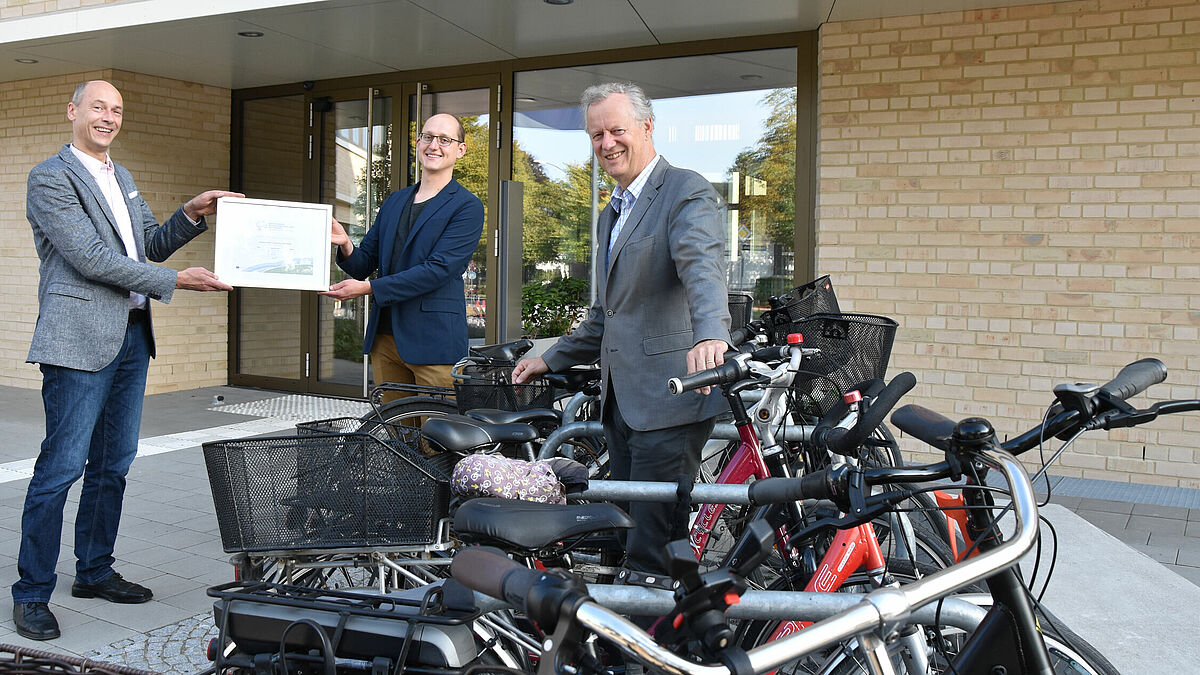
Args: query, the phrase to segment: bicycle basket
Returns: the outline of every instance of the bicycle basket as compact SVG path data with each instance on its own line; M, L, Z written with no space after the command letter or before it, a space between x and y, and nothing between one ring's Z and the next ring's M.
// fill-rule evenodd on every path
M392 423L370 418L341 417L328 419L298 423L296 429L298 436L318 434L364 433L372 436L403 451L415 453L425 459L432 468L438 471L443 479L449 480L458 457L429 444L416 426Z
M815 314L841 314L840 308L829 276L825 275L798 287L779 297L777 308L769 312L772 319L768 333L772 344L779 345L787 345L787 336L792 333L802 332L795 323Z
M551 407L553 400L553 388L548 382L538 381L523 385L511 385L511 373L514 366L496 366L461 361L453 370L454 384L457 406L461 413L480 408L489 408L512 411Z
M224 550L230 552L384 546L424 545L437 540L438 523L447 515L450 491L444 475L414 453L365 434L330 433L285 437L239 439L202 444Z
M159 675L158 673L126 666L99 662L89 659L8 644L0 644L0 674L79 675L87 674L96 675Z
M753 297L750 293L730 292L728 295L728 308L731 320L730 327L731 331L745 326L751 322L753 311Z
M805 359L792 387L794 403L800 413L809 416L822 416L841 399L842 395L864 381L885 376L898 323L890 318L864 314L817 314L793 323L795 330L803 335L803 347L818 348L821 354Z

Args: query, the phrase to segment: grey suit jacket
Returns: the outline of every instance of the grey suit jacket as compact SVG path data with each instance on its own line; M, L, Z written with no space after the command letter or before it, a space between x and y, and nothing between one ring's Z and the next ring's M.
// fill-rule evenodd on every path
M95 372L112 363L122 345L128 323L130 290L165 303L171 300L178 273L145 262L146 257L159 263L207 228L203 220L194 226L180 209L161 227L124 167L115 164L116 178L127 205L141 262L127 257L114 217L97 183L67 145L60 152L32 169L27 182L27 218L31 225L40 262L39 314L27 361ZM153 336L149 349L154 356Z
M686 374L686 353L698 342L709 339L730 340L726 273L724 208L711 184L696 172L673 167L660 157L614 245L607 268L597 273L598 297L584 322L542 355L551 371L600 360L606 400L610 390L616 394L622 415L633 429L652 430L708 419L729 409L723 398L716 394L705 396L690 391L676 397L667 392L667 379ZM611 204L600 213L596 259L602 261L616 215Z

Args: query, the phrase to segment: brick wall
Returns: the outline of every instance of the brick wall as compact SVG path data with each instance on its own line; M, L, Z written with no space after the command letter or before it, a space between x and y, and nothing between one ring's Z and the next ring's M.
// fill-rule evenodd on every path
M984 415L1004 433L1023 431L1039 421L1055 382L1106 381L1124 364L1147 355L1163 359L1171 374L1153 393L1163 398L1200 398L1200 4L1194 0L1091 0L828 24L820 30L818 267L832 276L844 309L894 316L901 324L890 371L912 370L920 381L914 400L953 417ZM1097 434L1077 443L1055 468L1057 474L1200 488L1200 417L1179 415L1136 429Z
M31 168L70 141L70 127L65 115L67 102L79 81L101 78L111 81L122 93L126 110L122 130L110 151L113 158L131 170L143 196L160 219L168 217L183 201L208 188L227 187L229 180L229 90L121 71L110 70L0 83L0 99L5 107L5 123L0 130L0 252L6 263L0 274L0 307L6 318L6 329L0 339L0 381L11 386L40 387L38 367L24 363L37 315L38 262L25 212L26 177ZM147 392L154 393L227 383L227 300L225 294L178 291L169 305L154 304L158 357L151 362ZM193 266L213 267L213 235L211 229L170 258L164 265L177 269Z
M132 1L130 0L0 0L0 19L5 19L36 15L66 10L72 10L100 5Z

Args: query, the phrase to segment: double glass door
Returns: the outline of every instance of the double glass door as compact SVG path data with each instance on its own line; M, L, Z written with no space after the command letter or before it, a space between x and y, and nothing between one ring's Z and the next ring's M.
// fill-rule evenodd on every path
M468 151L455 168L455 179L481 198L490 217L488 195L494 192L496 165L494 98L496 87L476 77L476 82L431 82L384 88L242 101L240 188L248 197L332 204L334 216L357 246L373 224L380 204L392 191L420 180L415 140L423 121L440 112L453 113L463 121ZM304 291L242 288L232 296L237 335L231 346L231 383L342 396L364 396L372 385L369 364L362 349L371 296L342 301ZM466 314L472 341L483 341L490 331L487 309L489 293L489 218L485 216L484 235L463 277L467 299ZM347 277L336 264L336 249L330 249L330 285Z

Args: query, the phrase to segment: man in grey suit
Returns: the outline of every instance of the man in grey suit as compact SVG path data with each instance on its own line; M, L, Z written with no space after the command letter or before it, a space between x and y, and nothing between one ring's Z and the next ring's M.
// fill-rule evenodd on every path
M148 363L155 352L148 299L169 302L175 289L226 291L232 289L207 270L197 266L179 272L147 263L146 258L161 262L207 228L203 216L215 213L218 197L243 195L213 189L189 200L160 226L125 168L110 161L107 150L122 127L123 101L119 91L106 81L81 83L66 108L72 127L72 142L29 172L26 209L40 261L39 314L27 361L41 365L46 430L24 505L18 567L19 579L12 587L14 621L19 635L36 640L57 639L61 631L47 604L55 587L65 501L72 484L84 477L75 526L76 575L71 595L120 603L142 603L152 598L150 589L125 580L111 568L127 473L136 452Z
M595 156L618 184L599 220L597 299L582 324L539 357L520 361L514 370L513 382L524 383L549 370L557 371L599 359L603 380L602 413L613 479L676 480L680 474L693 476L698 468L701 450L712 430L714 417L728 408L722 397L692 394L671 397L667 391L667 379L721 365L730 340L722 206L712 185L697 173L672 166L653 149L653 110L643 91L635 85L615 83L589 87L581 99ZM686 513L677 513L675 504L630 503L629 511L636 524L627 539L628 564L633 570L664 573L663 545L686 534Z

